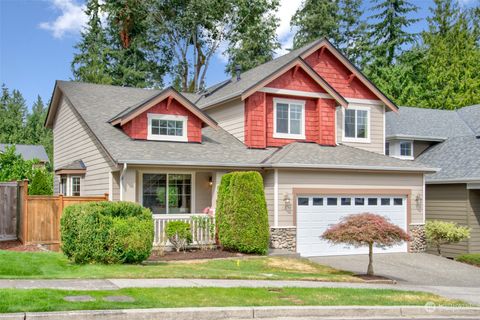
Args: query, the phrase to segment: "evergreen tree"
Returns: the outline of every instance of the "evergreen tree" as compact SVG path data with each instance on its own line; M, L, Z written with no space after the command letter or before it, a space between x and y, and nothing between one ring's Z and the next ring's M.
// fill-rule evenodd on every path
M365 53L368 48L367 23L361 19L363 12L361 9L362 0L339 0L339 36L338 47L345 55L352 62L358 66L363 66L365 62Z
M72 63L72 70L75 80L92 83L105 84L109 84L114 81L109 73L108 49L107 37L100 18L101 6L98 0L88 0L85 12L89 18L86 30L81 33L82 40L74 46L79 51L74 56Z
M300 8L296 11L291 20L291 27L297 30L296 31L293 42L294 48L298 48L323 37L328 38L334 45L338 45L340 40L339 27L339 6L337 0L305 0L302 4Z
M27 116L25 132L26 134L26 138L24 142L28 144L39 144L43 145L48 155L51 163L53 159L53 138L52 131L44 126L45 121L47 114L47 109L44 104L40 96L38 96L36 101L33 105L31 111Z
M24 127L27 110L25 100L22 95L18 90L14 90L10 93L7 87L3 84L2 89L2 95L0 101L0 143L21 143L24 141L25 137Z
M235 17L237 21L233 24L233 29L228 36L228 47L225 53L228 57L228 62L226 66L226 71L234 76L235 72L235 66L240 65L242 71L246 71L272 59L275 51L280 47L279 43L276 37L276 29L278 25L278 20L273 13L277 10L279 4L278 0L261 0L253 2L246 0L240 0L235 3L237 13Z
M370 17L379 21L371 26L371 34L372 42L374 46L372 54L374 67L392 66L398 56L401 52L402 46L415 42L415 35L408 32L406 29L420 19L408 18L410 14L416 12L418 8L407 0L375 0L376 5L373 8L373 10L380 10L380 12Z

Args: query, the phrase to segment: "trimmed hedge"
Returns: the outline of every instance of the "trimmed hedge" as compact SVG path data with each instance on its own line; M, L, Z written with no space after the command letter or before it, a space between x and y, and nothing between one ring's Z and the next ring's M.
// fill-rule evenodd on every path
M68 258L76 263L104 263L108 264L119 263L138 263L150 257L153 243L154 229L151 211L138 204L127 202L90 202L66 207L61 218L62 251Z
M264 191L262 176L257 172L251 172L233 172L223 176L219 187L217 199L216 222L218 230L218 237L221 244L225 249L237 251L245 253L252 253L267 254L269 243L269 230L268 215Z

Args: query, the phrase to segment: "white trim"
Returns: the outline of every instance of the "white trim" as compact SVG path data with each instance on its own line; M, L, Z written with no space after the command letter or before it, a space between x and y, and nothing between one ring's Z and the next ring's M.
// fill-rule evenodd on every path
M409 140L400 140L398 144L398 158L403 159L409 160L413 160L414 158L414 145L413 141ZM410 155L403 155L401 154L402 150L401 148L403 143L409 143L410 145Z
M109 172L109 193L108 200L111 201L112 201L113 197L112 195L113 193L113 177L112 172Z
M120 174L120 201L123 201L124 197L124 176L125 172L127 169L127 163L123 163L123 168Z
M382 108L383 132L383 154L386 155L386 117L385 113L386 113L385 107Z
M148 123L148 127L147 138L148 140L167 141L178 141L187 142L188 140L187 127L188 117L186 116L175 115L165 114L161 114L147 113ZM163 135L159 134L151 134L151 124L152 120L167 120L182 121L183 126L182 131L182 136Z
M327 93L317 92L312 92L296 90L284 89L274 88L268 87L264 87L257 91L266 93L277 94L286 95L297 96L306 97L317 98L330 99L334 99L331 95Z
M297 139L302 140L306 138L305 133L305 101L301 100L284 99L280 98L274 98L273 101L274 108L273 109L274 126L273 131L273 136L274 138ZM281 133L277 133L277 103L281 103L288 104L288 127L290 132L290 104L294 104L301 105L302 109L301 127L300 125L301 133L299 134Z
M404 139L421 141L434 142L442 142L446 140L447 140L447 138L441 137L418 136L414 135L393 135L386 137L386 140L406 140Z
M274 169L274 227L278 227L279 210L279 206L278 201L279 201L278 192L278 169Z
M373 105L384 105L384 103L380 100L363 99L355 98L345 98L346 101L352 104L356 104Z
M345 123L346 119L345 114L346 110L342 107L342 141L344 142L367 143L371 143L371 111L370 107L364 106L353 105L349 105L347 110L358 110L367 111L367 137L365 138L360 138L346 137L345 134ZM356 136L356 131L357 115L355 111L355 113L355 134Z
M78 185L80 190L79 191L79 195L77 196L81 196L82 189L81 184L81 176L77 175L71 175L68 180L70 180L70 187L68 193L69 191L69 196L73 196L73 178L78 178L79 180L79 181Z
M143 206L143 174L166 174L166 181L167 189L168 191L169 174L191 174L191 206L189 214L196 212L195 202L196 196L195 198L196 190L196 172L194 171L167 170L161 169L157 170L153 168L146 170L136 170L139 175L139 184L137 190L136 189L138 202ZM166 192L166 214L164 215L169 215L168 196L168 192ZM185 216L187 213L181 215Z
M475 190L480 189L480 183L467 183L466 188L468 190Z

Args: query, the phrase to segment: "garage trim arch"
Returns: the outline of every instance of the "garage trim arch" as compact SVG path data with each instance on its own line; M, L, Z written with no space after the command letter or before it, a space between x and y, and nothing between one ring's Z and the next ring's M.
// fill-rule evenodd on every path
M292 208L293 212L293 223L296 228L298 224L297 219L298 219L297 208L298 197L303 196L321 195L328 196L343 196L341 195L349 196L353 195L374 196L402 196L406 198L406 232L410 233L411 215L411 199L412 189L364 189L356 188L358 189L338 188L292 188L293 198L293 203ZM411 250L411 244L408 242L407 247L409 253ZM295 244L296 246L295 251L298 252L298 244L296 240Z

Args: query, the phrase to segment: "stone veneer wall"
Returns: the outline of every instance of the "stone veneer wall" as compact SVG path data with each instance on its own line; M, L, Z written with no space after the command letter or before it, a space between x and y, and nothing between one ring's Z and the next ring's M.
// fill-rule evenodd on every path
M426 251L427 244L426 241L425 230L425 226L423 225L410 225L410 227L409 232L412 239L411 240L409 244L410 246L410 252L422 252Z
M278 227L280 228L271 228L270 233L270 247L274 249L283 249L294 252L296 251L296 227L290 227L284 228Z

